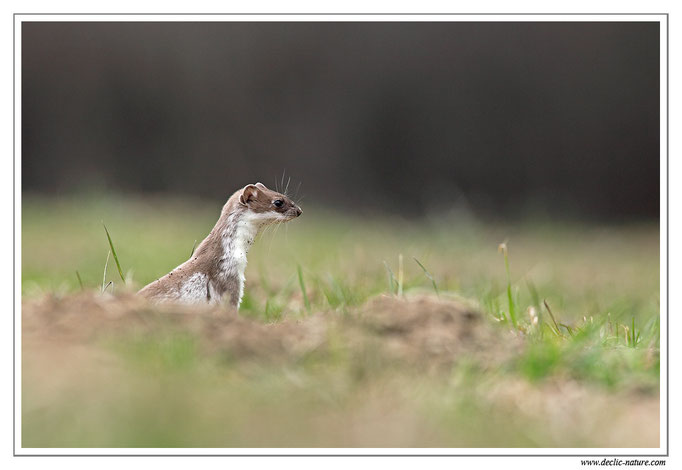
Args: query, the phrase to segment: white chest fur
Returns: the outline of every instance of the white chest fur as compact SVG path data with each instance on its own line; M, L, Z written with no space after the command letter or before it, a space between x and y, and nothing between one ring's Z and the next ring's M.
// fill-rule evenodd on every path
M186 280L182 285L180 289L179 298L182 302L195 303L207 298L206 297L207 293L207 276L203 273L195 273Z
M239 287L238 300L238 305L241 304L244 290L245 272L247 265L247 254L265 220L260 214L246 213L235 216L231 216L228 222L228 227L223 235L222 246L223 244L222 267L220 275L227 277L237 277Z

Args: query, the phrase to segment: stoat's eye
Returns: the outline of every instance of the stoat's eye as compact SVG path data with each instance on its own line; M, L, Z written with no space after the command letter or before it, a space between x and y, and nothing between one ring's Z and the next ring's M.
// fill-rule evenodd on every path
M275 200L274 199L273 203L277 208L282 207L283 203L284 203L283 200L279 199Z

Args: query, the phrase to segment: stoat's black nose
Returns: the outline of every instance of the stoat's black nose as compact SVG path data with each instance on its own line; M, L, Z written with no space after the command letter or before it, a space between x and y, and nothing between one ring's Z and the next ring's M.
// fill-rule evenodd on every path
M296 206L296 215L297 217L301 215L302 213L302 209L301 211L300 207Z

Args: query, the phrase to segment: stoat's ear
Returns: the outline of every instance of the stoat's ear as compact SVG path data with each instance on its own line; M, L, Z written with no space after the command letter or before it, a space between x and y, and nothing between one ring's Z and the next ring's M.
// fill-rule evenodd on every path
M258 182L254 185L259 189L263 190L267 190L267 188L262 183Z
M246 186L242 191L239 200L242 205L246 205L257 197L258 191L257 186L252 184Z

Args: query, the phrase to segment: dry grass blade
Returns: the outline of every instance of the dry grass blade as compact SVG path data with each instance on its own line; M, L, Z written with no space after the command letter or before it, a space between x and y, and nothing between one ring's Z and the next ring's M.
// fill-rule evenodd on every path
M101 288L101 292L103 293L105 288L106 280L106 276L108 267L108 263L111 253L111 251L108 251L107 257L105 263L103 275L103 279Z

